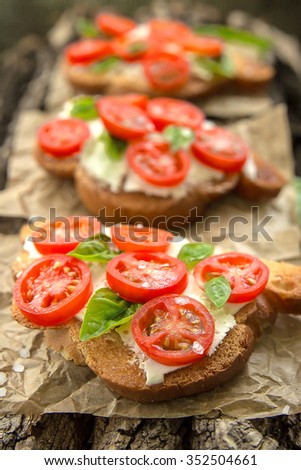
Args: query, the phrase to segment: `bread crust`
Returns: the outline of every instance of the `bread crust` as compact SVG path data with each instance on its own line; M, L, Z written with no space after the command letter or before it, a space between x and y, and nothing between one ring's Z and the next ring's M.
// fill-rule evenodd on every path
M179 369L166 375L163 383L152 386L146 385L144 373L135 362L135 353L123 343L118 334L114 331L97 338L87 341L78 343L78 347L83 355L87 364L95 374L101 378L111 390L124 397L138 402L153 402L169 400L199 393L211 390L224 383L239 373L245 365L254 349L256 339L260 333L258 326L264 316L267 323L272 324L276 318L275 308L262 296L244 307L239 312L239 322L227 335L212 356L206 356L199 362L185 368ZM74 340L78 340L79 331L76 326L71 328L71 336ZM248 324L243 323L245 318Z
M170 223L181 222L191 214L191 218L184 223L195 221L193 216L201 215L208 204L214 200L228 193L236 186L238 179L238 175L226 175L222 181L218 182L212 180L202 184L197 187L192 187L185 197L178 199L171 197L163 197L148 195L142 192L129 192L123 191L113 192L104 184L99 180L93 177L82 165L78 165L75 172L75 181L76 189L82 202L85 206L92 214L101 216L100 210L105 208L105 215L113 221L114 217L117 217L116 210L121 207L121 215L124 216L133 223L139 220L141 221L142 217L147 218L150 224L155 226L159 223L163 225L168 218ZM193 208L197 208L197 213L190 212ZM116 219L115 222L121 222Z
M57 177L65 179L73 178L74 172L79 161L79 155L68 156L63 158L55 158L48 154L44 152L39 146L35 146L33 153L34 157L37 161L41 167L51 174Z
M139 93L146 94L152 97L160 96L163 94L151 88L146 81L140 81L134 80L127 74L119 73L115 75L104 73L93 73L87 68L73 66L64 61L62 62L62 71L68 81L76 90L90 94L99 94L110 95L126 93ZM184 99L188 99L211 95L224 88L228 85L229 80L221 77L214 78L210 81L206 81L196 77L191 76L188 82L180 89L172 92L173 93L164 92L164 96L171 96Z
M44 336L46 347L47 347L59 353L67 360L71 360L77 365L86 365L85 360L80 351L78 347L78 341L75 341L71 336L71 325L75 325L80 322L74 318L73 321L65 326L58 329L44 329Z
M265 264L269 267L270 274L268 283L265 290L266 294L270 300L277 308L280 313L297 314L301 314L301 265L294 265L290 263L273 261L267 260L263 260Z
M254 178L250 178L246 172L242 171L237 185L235 190L240 196L253 201L260 201L275 198L279 193L286 182L286 180L279 170L270 163L264 160L257 155L253 155L254 163L257 169L257 176Z

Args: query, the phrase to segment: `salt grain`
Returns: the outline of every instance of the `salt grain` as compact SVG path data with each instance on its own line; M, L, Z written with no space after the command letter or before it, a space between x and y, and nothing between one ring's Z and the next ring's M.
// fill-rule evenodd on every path
M19 373L23 372L25 368L24 365L18 362L16 362L14 363L12 368L14 372L18 372Z
M30 352L26 347L22 347L19 351L19 356L22 358L29 358L30 356Z
M4 372L0 372L0 386L6 383L7 381L7 377L5 373Z
M6 389L4 387L0 387L0 398L4 398L6 395Z

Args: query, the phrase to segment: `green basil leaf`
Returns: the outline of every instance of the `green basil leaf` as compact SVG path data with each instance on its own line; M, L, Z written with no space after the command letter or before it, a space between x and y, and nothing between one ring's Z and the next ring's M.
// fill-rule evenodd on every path
M192 129L183 126L169 125L163 131L163 135L170 144L172 151L176 151L182 148L187 149L192 142L195 138L195 133Z
M138 41L133 42L128 45L127 49L130 54L138 54L146 51L148 47L147 43L146 42L141 40L136 40Z
M223 77L229 78L233 77L235 73L235 69L233 63L229 57L225 54L220 57L221 58L215 59L207 57L198 57L195 59L195 63L206 70L215 75Z
M97 73L102 73L106 72L112 68L117 64L121 62L121 61L118 57L112 56L113 57L109 57L101 61L94 63L90 66L91 71Z
M207 296L215 306L220 310L228 300L231 293L231 288L229 283L227 279L223 276L213 278L209 281L204 284L205 292Z
M182 247L178 255L178 259L184 262L189 270L193 269L200 261L212 255L214 251L214 247L212 245L204 243L188 243Z
M75 24L75 28L78 35L84 38L92 38L97 37L99 36L99 32L95 24L90 20L86 18L82 17L78 18Z
M94 237L91 237L84 241L79 243L74 250L68 253L68 255L83 260L87 262L93 262L106 263L112 259L120 253L120 251L114 250L110 245L111 239L104 234L98 234Z
M80 340L85 341L99 336L109 331L114 328L123 324L129 321L137 310L142 305L129 302L121 298L109 288L101 288L95 292L88 302L83 322L80 331Z
M81 97L74 98L72 101L72 107L70 113L71 116L80 119L88 121L91 120L95 119L99 117L97 109L94 100L95 99L91 96L79 96Z
M202 35L208 35L218 37L226 41L231 42L241 43L247 45L256 47L263 52L265 52L272 48L272 42L268 39L254 34L248 31L234 28L225 25L211 24L201 25L196 28L196 32Z
M116 161L121 160L123 157L128 144L124 141L112 136L108 131L105 131L101 134L100 139L103 143L105 152L109 159Z

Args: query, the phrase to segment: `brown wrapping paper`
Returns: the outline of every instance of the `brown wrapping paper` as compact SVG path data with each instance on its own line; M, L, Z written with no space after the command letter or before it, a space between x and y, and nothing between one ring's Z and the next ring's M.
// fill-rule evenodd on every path
M0 412L8 413L80 412L104 416L121 415L131 417L175 417L204 414L217 409L230 416L241 418L247 417L251 418L301 412L301 344L299 340L301 333L301 320L295 316L280 316L275 326L263 335L243 372L228 383L209 393L161 404L139 404L114 396L86 366L76 366L45 347L43 332L28 330L11 321L9 311L13 286L10 268L20 248L19 236L2 236L0 246L0 271L3 281L0 286ZM30 217L34 215L48 216L49 207L55 207L58 215L81 214L86 213L77 196L72 181L62 181L51 177L37 166L31 155L37 127L51 116L29 109L19 115L9 169L9 179L7 187L0 196L0 214ZM268 242L261 238L256 242L251 242L252 226L250 218L250 203L231 195L209 207L206 215L221 215L220 225L214 227L218 234L219 226L228 226L229 219L234 215L243 215L250 221L243 228L249 239L242 244L231 241L229 235L222 245L226 248L248 251L272 259L299 259L299 246L300 236L295 213L295 196L292 184L288 183L276 199L260 206L259 219L267 215L273 216L266 229L273 240ZM289 132L285 106L279 105L250 120L241 121L233 126L262 156L278 165L289 179L293 175L293 167ZM216 232L207 233L201 225L197 230L206 240Z

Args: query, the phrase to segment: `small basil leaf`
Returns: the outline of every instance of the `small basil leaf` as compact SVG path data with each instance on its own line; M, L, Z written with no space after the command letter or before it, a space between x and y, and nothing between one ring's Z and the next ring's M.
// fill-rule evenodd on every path
M94 98L90 96L84 96L73 99L72 103L72 107L70 112L71 116L80 119L88 121L91 120L95 119L99 117L97 109L94 100Z
M197 57L195 60L196 64L213 74L219 76L228 78L232 78L235 74L235 70L234 65L230 58L226 55L222 55L219 59L214 59L207 57Z
M87 262L93 262L106 263L112 259L121 252L113 249L112 249L109 243L111 239L104 234L99 234L95 237L91 238L79 243L74 250L68 253L68 255L83 260Z
M268 39L254 34L248 31L234 28L224 25L210 24L205 25L197 26L196 32L202 35L208 35L218 37L226 41L240 43L256 47L262 51L265 52L272 47L272 42Z
M127 49L130 54L138 54L146 51L148 47L147 43L144 41L139 40L141 41L136 41L129 44Z
M121 298L109 288L103 288L96 291L89 301L86 310L83 322L80 331L80 340L85 341L99 336L109 331L114 328L123 324L129 321L140 306L140 304L131 303Z
M121 61L118 57L112 56L113 57L109 57L99 62L97 62L91 65L90 68L92 72L99 73L103 73L109 70L115 66L117 64L121 62Z
M231 292L231 288L229 283L227 279L223 276L213 278L209 281L204 284L205 293L210 300L218 309L222 308L229 298Z
M121 160L123 157L128 144L124 141L112 136L109 132L105 131L101 134L100 139L102 143L103 141L105 153L108 157L110 159L114 161Z
M79 36L86 38L92 38L97 37L99 36L99 32L95 24L90 20L86 18L82 17L83 18L78 18L75 24L75 29Z
M184 262L189 270L193 269L200 261L212 255L214 251L214 247L212 245L204 243L188 243L182 247L178 255L179 259Z
M163 135L170 144L172 151L176 151L182 148L187 149L192 142L195 138L195 132L191 129L187 127L182 126L168 125L163 131Z
M111 243L112 241L112 239L107 235L104 233L100 232L89 238L90 239L96 239L100 240L104 242Z

